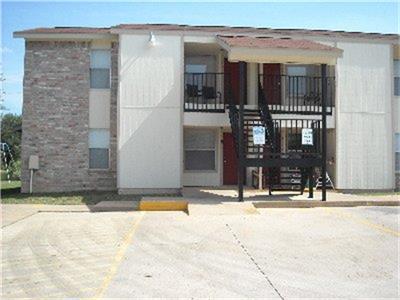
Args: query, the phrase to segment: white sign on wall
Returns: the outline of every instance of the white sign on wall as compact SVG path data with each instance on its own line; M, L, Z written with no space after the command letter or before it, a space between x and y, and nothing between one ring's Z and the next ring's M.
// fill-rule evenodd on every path
M303 128L302 131L302 145L313 145L313 130L311 129Z
M264 145L265 143L265 127L259 126L254 126L253 129L253 141L254 145Z

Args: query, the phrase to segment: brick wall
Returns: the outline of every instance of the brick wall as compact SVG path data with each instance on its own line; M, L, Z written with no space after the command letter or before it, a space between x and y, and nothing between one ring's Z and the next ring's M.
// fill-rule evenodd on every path
M33 186L34 192L57 192L87 190L111 190L116 189L116 126L117 78L118 44L112 44L112 75L111 96L110 153L111 159L110 169L99 171L89 170L89 152L88 148L89 120L89 65L90 44L86 42L28 42L26 44L25 60L22 146L22 192L29 192L29 180L28 159L30 155L38 155L40 168L34 175Z

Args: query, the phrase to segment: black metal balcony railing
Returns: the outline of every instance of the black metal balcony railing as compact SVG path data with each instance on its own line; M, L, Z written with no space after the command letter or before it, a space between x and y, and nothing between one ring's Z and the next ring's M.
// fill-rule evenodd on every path
M260 75L259 80L261 84L270 113L275 114L322 114L322 78L318 76L300 76L278 75ZM184 87L185 91L184 102L184 110L188 112L224 112L226 104L238 102L228 98L233 97L238 93L237 89L229 79L230 75L226 73L184 73ZM335 100L335 77L326 77L327 85L327 115L332 114Z
M322 77L316 76L300 76L278 75L260 75L260 82L262 83L267 103L271 113L286 114L290 113L297 114L318 114L322 113ZM327 97L326 101L327 105L327 114L331 114L334 106L335 92L335 77L326 77L327 85Z
M188 112L192 111L211 112L224 112L225 110L224 88L225 84L224 80L227 75L223 73L184 73L184 83L185 93L184 110Z

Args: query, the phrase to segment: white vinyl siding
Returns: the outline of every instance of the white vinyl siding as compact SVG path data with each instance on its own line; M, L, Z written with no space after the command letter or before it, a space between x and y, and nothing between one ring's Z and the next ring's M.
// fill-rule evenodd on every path
M216 171L216 134L214 130L202 129L186 129L184 133L185 164L185 171Z
M110 74L111 58L111 54L109 50L92 50L90 56L90 87L94 89L106 89L110 88Z

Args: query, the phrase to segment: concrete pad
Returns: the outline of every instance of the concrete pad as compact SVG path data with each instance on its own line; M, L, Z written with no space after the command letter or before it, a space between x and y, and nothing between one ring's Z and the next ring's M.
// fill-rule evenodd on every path
M398 272L400 236L399 225L400 209L396 207L322 208L302 209L258 209L258 214L243 213L240 205L252 203L214 202L216 206L233 205L216 209L225 213L213 213L211 203L204 198L207 209L191 215L181 212L170 212L38 213L2 228L2 294L2 298L24 297L29 298L78 298L103 296L124 298L147 297L189 297L239 297L254 298L258 297L307 298L398 298L400 289Z
M282 209L261 209L261 217L256 221L245 218L239 219L231 225L239 238L263 270L269 275L271 280L284 298L331 298L335 297L348 298L395 298L399 296L399 275L398 271L399 261L399 239L400 233L394 228L390 233L378 227L365 223L365 214L368 214L369 208L361 209L316 208L308 210ZM392 211L390 215L380 214L379 218L391 224L398 218L398 208L385 208ZM353 218L341 216L342 211L352 214L356 211L362 214L361 221L356 222Z
M186 297L190 298L203 297L266 297L277 298L278 296L254 264L242 250L229 231L223 218L194 218L177 213L150 213L145 215L137 231L133 242L127 250L125 259L120 266L116 275L110 284L104 297L117 298L158 297L163 298L174 297Z
M93 211L99 212L126 211L133 211L138 210L138 201L102 201L93 206Z
M132 212L128 213L103 213L99 214L85 213L39 213L6 227L2 229L2 260L1 264L2 276L2 298L75 298L92 297L96 295L111 267L114 261L116 254L130 229L138 220L140 213Z

